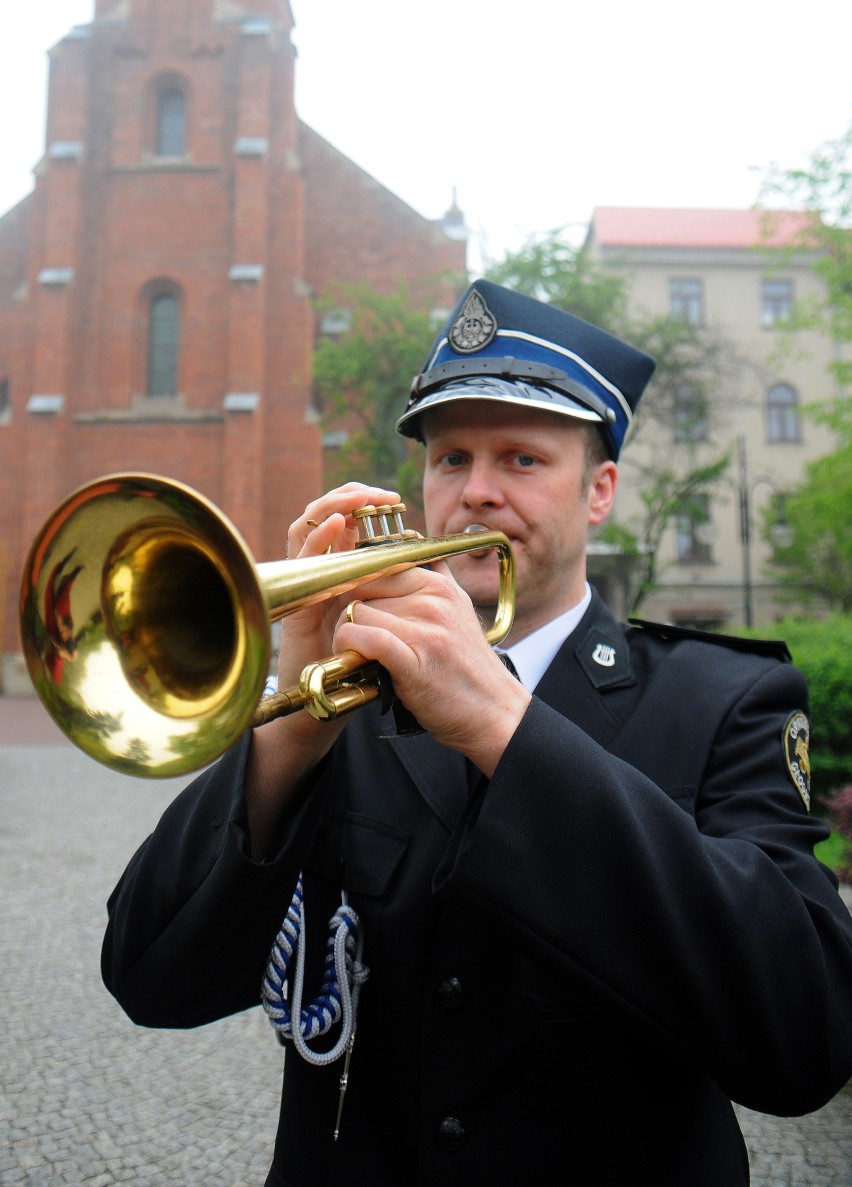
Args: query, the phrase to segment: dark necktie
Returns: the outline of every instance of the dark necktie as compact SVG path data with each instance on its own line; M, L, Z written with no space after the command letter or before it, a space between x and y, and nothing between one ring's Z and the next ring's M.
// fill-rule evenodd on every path
M506 668L514 677L520 681L519 675L510 657L505 653L498 653L500 660Z

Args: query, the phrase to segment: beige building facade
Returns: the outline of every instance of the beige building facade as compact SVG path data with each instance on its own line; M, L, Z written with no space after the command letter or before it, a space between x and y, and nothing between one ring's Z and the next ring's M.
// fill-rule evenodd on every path
M677 315L712 337L719 351L719 382L700 394L687 384L676 390L670 417L641 422L623 457L615 520L635 531L642 517L638 466L686 469L730 451L731 463L721 483L706 503L676 518L666 531L657 554L658 586L639 608L641 617L715 630L772 621L791 609L768 565L771 549L762 536L766 507L783 540L783 497L802 477L806 463L832 451L835 438L826 428L801 415L802 406L834 397L835 387L830 368L834 351L830 337L811 331L779 331L795 302L806 302L823 296L811 249L784 250L800 242L807 216L786 211L768 219L757 211L597 208L586 238L591 256L626 275L632 313L642 316Z

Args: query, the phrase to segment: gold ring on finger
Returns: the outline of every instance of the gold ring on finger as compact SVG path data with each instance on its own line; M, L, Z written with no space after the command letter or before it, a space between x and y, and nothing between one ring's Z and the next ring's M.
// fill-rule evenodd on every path
M350 601L346 608L345 614L346 620L350 623L354 623L354 614L356 606L362 604L361 600L355 599Z

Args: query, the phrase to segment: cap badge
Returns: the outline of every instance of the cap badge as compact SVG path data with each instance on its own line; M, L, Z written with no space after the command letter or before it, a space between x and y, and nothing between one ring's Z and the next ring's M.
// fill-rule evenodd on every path
M789 717L784 729L783 741L786 764L791 778L806 808L810 810L811 801L810 790L809 719L803 712L797 711Z
M496 320L479 293L474 288L469 294L458 317L451 327L448 336L449 341L454 350L460 353L472 353L489 344L498 332Z

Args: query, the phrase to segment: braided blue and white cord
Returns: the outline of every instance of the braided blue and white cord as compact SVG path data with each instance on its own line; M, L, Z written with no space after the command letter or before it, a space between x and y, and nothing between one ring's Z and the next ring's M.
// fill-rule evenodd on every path
M342 893L342 903L329 922L330 932L324 967L323 983L318 998L303 1008L304 957L306 934L302 879L300 875L289 909L272 948L261 990L261 1000L268 1018L281 1041L289 1039L307 1062L323 1065L333 1062L342 1054L354 1033L360 989L370 972L362 963L363 940L359 933L359 918ZM338 1021L342 1021L341 1034L335 1046L327 1052L316 1053L307 1046L308 1042L328 1032ZM294 956L295 968L290 1002L286 996L286 988Z

